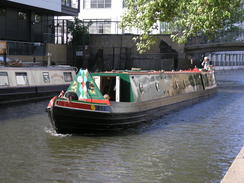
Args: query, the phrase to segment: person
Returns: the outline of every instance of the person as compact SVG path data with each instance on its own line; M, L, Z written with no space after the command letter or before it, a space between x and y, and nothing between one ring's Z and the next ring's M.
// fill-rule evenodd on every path
M211 66L209 60L209 58L208 57L204 57L203 62L200 64L203 66L203 70L206 71L207 71L211 70Z
M107 94L105 94L104 97L105 100L109 100L110 98L111 97Z

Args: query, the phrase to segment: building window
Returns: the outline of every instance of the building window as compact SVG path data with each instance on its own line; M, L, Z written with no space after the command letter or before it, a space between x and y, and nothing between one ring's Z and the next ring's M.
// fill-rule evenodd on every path
M0 86L9 86L8 76L7 72L0 72Z
M84 0L84 8L111 8L111 0Z
M72 73L70 72L64 72L64 78L65 82L71 82L73 80L72 75Z
M110 34L111 32L111 22L110 20L100 21L101 20L97 21L91 20L92 23L89 28L89 33L94 34Z
M48 72L43 72L43 79L44 83L50 83L50 79L49 74Z
M27 73L25 72L18 72L14 73L16 74L16 81L17 85L21 85L25 86L28 85L28 80Z
M65 6L73 8L78 9L78 4L79 6L78 0L62 0L62 5Z

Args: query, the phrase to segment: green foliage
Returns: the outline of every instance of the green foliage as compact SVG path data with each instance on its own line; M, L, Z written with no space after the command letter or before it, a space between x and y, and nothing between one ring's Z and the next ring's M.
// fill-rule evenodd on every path
M68 31L71 33L72 37L71 44L76 45L88 45L89 41L89 31L88 33L89 23L88 25L84 25L86 24L81 20L76 17L75 16L74 21L73 23L72 21L68 28Z
M202 34L203 34L209 37L214 37L215 34L222 29L228 29L232 24L237 22L243 20L243 10L241 7L241 0L127 0L127 10L122 19L121 27L125 28L129 28L133 27L142 30L143 33L138 37L135 38L138 51L143 52L149 49L154 42L154 38L150 35L154 29L157 29L156 22L166 22L170 24L175 29L177 29L177 32L173 32L172 35L173 40L179 43L187 43L188 38Z

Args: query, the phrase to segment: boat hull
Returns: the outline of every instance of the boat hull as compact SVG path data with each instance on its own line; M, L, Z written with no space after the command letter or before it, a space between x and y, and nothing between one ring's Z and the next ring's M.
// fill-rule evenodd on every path
M29 101L34 100L46 99L51 98L51 97L60 93L60 91L65 90L69 85L65 84L63 85L43 86L37 86L21 87L1 88L0 91L0 105L10 104L12 103Z
M92 133L104 133L123 130L130 128L134 128L158 118L171 111L198 101L204 97L212 95L216 92L216 88L212 88L207 90L170 97L167 97L155 100L148 101L135 103L116 103L112 104L110 111L79 110L57 106L55 105L51 108L48 111L51 122L55 130L59 133L69 134Z

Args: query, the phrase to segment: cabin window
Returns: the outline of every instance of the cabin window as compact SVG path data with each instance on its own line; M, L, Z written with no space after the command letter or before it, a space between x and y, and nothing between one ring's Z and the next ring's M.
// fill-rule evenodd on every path
M70 72L64 72L63 75L64 73L64 78L65 82L71 82L73 80L72 75L72 73Z
M7 72L0 72L0 86L9 86L8 76Z
M44 83L50 83L50 79L49 74L48 72L43 72L43 79Z
M16 74L16 81L17 85L28 85L28 80L27 73L25 72L18 72L14 73Z

